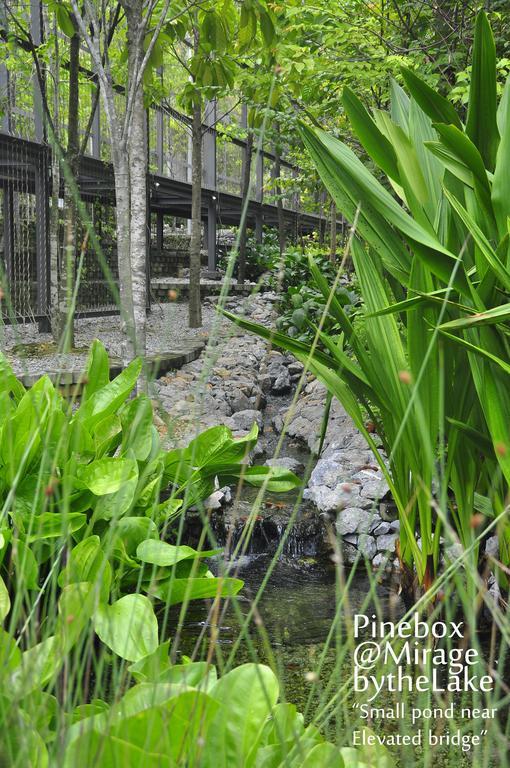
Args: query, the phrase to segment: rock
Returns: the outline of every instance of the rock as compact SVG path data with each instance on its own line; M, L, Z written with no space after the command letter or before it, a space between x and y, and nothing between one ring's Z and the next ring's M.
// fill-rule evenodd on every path
M336 513L347 508L357 506L360 499L358 486L347 486L344 484L340 484L333 489L323 485L317 487L304 489L304 498L313 502L320 512Z
M395 544L398 537L394 532L393 534L381 535L377 537L377 550L385 552L389 552L393 553L395 550Z
M377 550L376 541L374 537L368 534L360 534L358 541L358 548L362 555L368 560L372 560L376 554Z
M258 378L258 383L263 393L267 394L271 391L271 387L272 383L270 374L261 374Z
M396 532L400 532L400 522L398 519L390 522L391 530Z
M390 561L387 555L383 554L382 552L378 552L375 556L372 561L372 565L375 569L379 569L382 566L388 567L390 565Z
M487 539L485 546L485 554L492 557L497 558L499 557L499 542L498 537L495 535Z
M229 393L227 393L227 398L233 414L234 414L252 409L250 401L246 394L240 389L235 388Z
M359 557L359 553L356 547L351 544L347 543L342 543L342 552L343 558L346 564L354 564Z
M374 515L367 510L356 507L347 507L340 512L336 520L336 529L339 535L343 536L354 533L368 533L372 523Z
M390 523L386 522L381 522L375 526L372 530L374 536L381 536L389 533L391 529Z
M209 510L213 510L220 509L223 501L225 497L223 490L218 490L209 496L203 503L204 509Z
M271 391L275 394L284 394L290 391L292 384L291 378L286 368L281 374L277 376L272 384Z
M304 467L303 463L296 459L291 457L282 457L269 459L265 462L266 466L278 467L286 469L297 474L303 471Z
M260 411L252 409L244 409L246 410L239 411L233 414L231 418L237 430L244 430L249 431L255 422L261 431L263 424L262 415Z

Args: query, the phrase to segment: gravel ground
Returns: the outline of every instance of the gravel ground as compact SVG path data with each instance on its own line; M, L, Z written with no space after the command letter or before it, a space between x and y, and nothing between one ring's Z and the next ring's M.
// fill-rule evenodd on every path
M43 348L34 353L30 349L22 351L12 351L17 345L44 344L51 344L52 336L48 333L39 333L36 323L0 327L0 346L16 373L32 373L42 374L50 370L59 371L81 369L84 365L91 342L98 337L103 342L108 352L113 356L119 356L122 340L118 316L77 319L75 326L75 348L84 351L65 355L52 353L45 354ZM203 324L201 328L193 329L188 328L188 303L156 304L147 320L147 354L177 350L187 343L195 339L202 340L208 336L216 315L213 305L206 300L203 305Z

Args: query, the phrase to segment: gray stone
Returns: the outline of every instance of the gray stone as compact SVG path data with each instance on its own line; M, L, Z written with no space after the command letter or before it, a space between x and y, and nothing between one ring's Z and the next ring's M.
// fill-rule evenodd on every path
M222 490L218 490L212 494L205 500L203 505L205 510L213 510L220 509L225 498L225 494Z
M268 394L271 390L271 386L272 384L270 375L266 373L259 376L258 379L258 383L263 393Z
M249 399L245 393L241 390L236 388L229 393L227 395L228 400L233 414L251 409L251 404Z
M336 529L339 535L343 536L354 533L367 533L370 529L373 519L373 514L366 510L356 507L348 507L339 512L336 522Z
M281 374L277 376L272 384L271 391L276 394L284 394L290 391L292 384L291 378L286 369L281 373Z
M237 430L244 430L249 431L252 427L254 423L257 423L259 429L262 429L263 421L260 411L252 409L247 409L234 413L231 418Z
M400 532L400 521L398 520L394 520L390 522L391 530L396 532Z
M391 534L381 535L377 537L377 549L380 551L389 552L393 553L395 550L395 543L398 537L395 533Z
M375 556L372 561L372 566L377 569L381 568L383 566L387 567L390 565L390 561L387 555L383 554L382 552L378 552Z
M386 522L382 522L378 524L377 524L375 528L374 527L372 531L375 536L381 536L389 533L391 529L390 523Z
M351 544L347 543L342 543L342 554L345 564L354 564L359 557L359 554L357 548Z
M487 539L485 547L485 554L492 557L497 558L499 557L499 542L498 537L495 535Z
M274 458L268 459L265 463L266 466L278 467L283 468L295 473L299 473L303 471L304 467L303 463L296 459L291 457L282 457L278 458Z
M389 487L384 479L371 479L366 482L362 482L362 488L361 495L372 500L378 500L383 498L389 491Z
M360 534L358 541L358 548L362 555L369 560L373 559L377 552L376 541L374 537L368 534Z

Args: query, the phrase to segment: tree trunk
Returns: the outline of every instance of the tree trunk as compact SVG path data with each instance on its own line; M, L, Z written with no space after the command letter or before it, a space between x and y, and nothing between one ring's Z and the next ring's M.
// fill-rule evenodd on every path
M247 211L249 203L251 174L251 165L253 150L254 133L250 130L247 135L246 144L244 148L242 171L241 188L242 206L239 236L238 261L238 283L244 283L246 271L246 256L247 234Z
M121 329L123 337L121 353L123 362L127 363L135 356L135 335L134 312L130 255L130 220L131 212L130 199L129 166L127 150L120 142L115 148L112 154L114 168L115 190L115 205L117 248L117 258L119 278L119 289L121 309ZM115 145L116 136L112 133L112 141Z
M337 211L335 202L332 199L331 203L330 238L330 258L331 262L335 263L336 259L337 251Z
M129 148L130 210L130 258L132 281L133 315L134 325L134 351L136 355L145 355L146 349L147 270L147 226L148 222L147 199L147 145L146 114L143 101L143 90L139 88L134 101Z
M61 265L59 287L59 303L58 316L59 342L63 351L69 351L74 345L74 318L72 310L72 297L74 284L77 248L77 203L74 193L66 183L64 193L64 208L65 212L64 227L64 253ZM72 177L77 179L79 159L79 76L80 54L80 36L76 34L70 39L69 58L68 136L67 151L65 161Z
M202 326L200 287L201 255L202 228L201 223L201 210L202 162L202 102L200 94L196 94L193 108L192 129L192 212L190 248L189 295L189 327L195 328ZM198 29L195 29L195 51L198 51L199 39Z

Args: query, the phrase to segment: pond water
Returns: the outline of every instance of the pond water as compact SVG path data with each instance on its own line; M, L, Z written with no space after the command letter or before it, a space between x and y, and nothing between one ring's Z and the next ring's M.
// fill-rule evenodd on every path
M236 607L232 603L220 614L214 661L219 668L229 660L229 666L256 659L276 666L282 685L282 695L304 712L325 699L326 688L334 694L334 686L349 676L352 666L347 650L345 618L358 612L377 612L380 617L398 619L404 612L403 606L390 586L379 584L375 587L375 600L366 600L375 582L360 568L348 589L348 600L342 601L342 592L346 598L345 588L338 583L337 571L331 561L302 557L281 556L277 561L258 601L256 613L251 619L246 635L238 642L239 632L271 564L272 558L268 553L244 555L233 563L236 575L244 581L244 588L236 600ZM179 646L180 653L205 657L209 645L211 628L208 603L196 602L188 605ZM330 636L340 602L341 619L337 623L339 630Z

